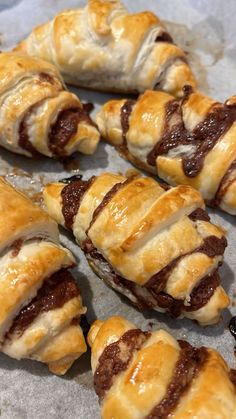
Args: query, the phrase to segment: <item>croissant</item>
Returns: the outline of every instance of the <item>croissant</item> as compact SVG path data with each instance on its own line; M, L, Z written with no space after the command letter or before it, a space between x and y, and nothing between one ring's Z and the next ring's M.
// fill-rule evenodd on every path
M100 137L98 130L78 98L73 94L65 90L62 79L55 66L38 58L33 58L21 53L0 53L0 145L10 151L31 157L35 157L40 154L50 157L68 156L76 151L91 155L95 150Z
M178 419L213 419L236 419L236 397L235 392L236 378L236 370L229 370L226 363L218 352L213 349L204 347L195 347L182 340L177 341L170 334L163 330L144 332L122 317L112 317L105 321L96 320L89 332L88 341L92 351L91 358L92 369L94 376L94 386L100 402L102 419L165 419L169 418Z
M60 375L65 373L76 359L86 351L86 344L80 324L80 316L87 311L83 306L79 289L72 275L68 269L76 264L71 252L59 245L59 234L57 224L43 210L36 206L27 198L7 183L4 179L0 177L0 245L1 257L0 272L1 276L0 287L0 350L11 357L17 359L28 358L46 363L51 371Z
M167 190L151 178L140 177L126 178L120 175L105 173L87 180L75 176L62 182L47 185L43 192L46 206L51 216L60 224L73 231L74 236L84 252L91 267L110 286L127 297L142 310L150 308L169 313L176 317L186 317L197 320L202 325L217 323L221 312L230 302L220 283L217 266L222 263L224 250L227 244L223 229L212 224L208 215L204 209L204 202L199 192L188 186L180 186Z
M121 154L138 166L157 175L171 185L185 184L190 185L199 190L208 204L221 209L231 214L236 215L236 96L231 97L223 104L215 101L197 91L194 91L187 85L184 90L186 94L181 101L166 93L147 91L136 100L115 100L107 102L97 115L97 123L103 137L118 148Z
M66 10L60 13L51 21L35 28L28 38L15 47L17 51L23 51L33 56L37 56L55 64L61 72L66 82L83 87L105 91L136 92L142 92L148 89L161 89L177 96L181 94L184 84L196 85L194 76L188 64L183 50L176 46L161 20L152 13L148 11L131 15L119 0L88 0L87 6L81 9Z

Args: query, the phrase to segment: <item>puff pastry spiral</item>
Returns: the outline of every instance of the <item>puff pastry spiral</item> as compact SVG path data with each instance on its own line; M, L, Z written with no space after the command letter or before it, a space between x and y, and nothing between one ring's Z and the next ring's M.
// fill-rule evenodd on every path
M154 173L171 185L188 184L199 190L208 204L217 207L231 214L236 215L236 96L232 97L222 104L186 86L184 98L178 101L172 96L163 92L147 91L136 100L115 100L107 102L97 115L97 122L102 135L105 139L117 147L124 156L136 165Z
M77 241L84 252L93 270L112 287L126 296L141 309L153 308L159 311L171 313L175 317L185 316L196 320L202 325L218 322L221 311L228 305L229 300L219 282L218 265L222 263L224 250L227 243L222 229L210 223L208 215L204 210L204 203L199 192L188 186L180 186L167 190L151 178L137 177L128 179L120 175L105 173L86 181L76 177L48 185L44 190L44 199L50 215L59 223L72 230Z
M52 21L35 28L31 34L26 40L19 44L16 50L26 52L31 55L45 59L54 63L62 73L67 83L89 88L107 91L142 92L148 89L159 89L169 92L177 96L181 94L183 85L188 83L195 87L195 79L186 59L183 50L176 46L159 18L152 13L147 11L131 15L119 0L88 0L88 5L82 9L65 10L57 15Z
M80 323L80 316L87 311L83 306L79 289L72 275L67 269L76 263L71 253L59 245L59 235L57 225L46 213L1 178L0 179L0 278L0 351L16 359L29 358L46 363L51 371L57 374L64 374L76 359L86 351L86 345Z
M213 349L202 347L197 348L182 340L177 341L164 330L149 332L144 332L122 317L112 317L105 321L95 321L90 330L88 340L92 350L91 361L94 378L94 386L100 401L102 419L171 419L211 419L236 419L235 370L229 370L227 365L219 353Z
M95 150L100 137L98 130L78 98L72 93L67 91L56 67L49 63L38 58L33 58L21 53L0 53L0 145L8 150L31 157L40 154L51 157L67 156L76 151L91 155Z

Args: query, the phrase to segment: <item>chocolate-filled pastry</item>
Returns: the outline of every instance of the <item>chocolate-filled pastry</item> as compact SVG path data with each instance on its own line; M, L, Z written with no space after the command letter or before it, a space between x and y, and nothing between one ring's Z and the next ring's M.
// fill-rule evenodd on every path
M30 55L39 57L54 63L61 72L66 82L78 86L105 91L136 92L142 92L148 89L160 89L171 93L177 96L182 94L182 88L186 83L195 86L195 78L187 62L186 56L181 48L177 47L160 19L152 13L147 11L134 14L129 13L119 0L88 0L88 4L85 8L68 10L61 12L51 21L35 28L28 38L17 46L15 50L26 52Z
M65 373L76 359L86 351L86 344L80 324L80 316L87 311L83 306L79 289L73 277L68 269L76 264L70 251L60 246L59 241L59 234L57 224L50 218L48 214L34 204L26 197L0 178L0 295L0 351L16 359L28 358L46 363L50 371L60 375Z
M44 199L50 215L59 223L72 231L78 243L84 252L91 267L101 278L113 288L126 296L141 310L150 308L169 313L175 317L186 317L197 320L202 325L212 324L218 322L221 312L230 302L221 285L217 267L222 263L224 251L227 244L224 230L210 222L210 218L204 209L204 202L199 192L188 186L179 186L168 190L153 179L139 176L128 178L115 174L105 173L86 181L78 177L48 185L44 190Z
M163 330L144 332L122 317L114 316L104 321L96 320L89 331L88 341L92 351L91 358L92 369L94 376L94 386L100 402L102 419L170 419L208 419L212 418L223 419L236 419L235 370L230 370L225 361L217 351L211 348L193 346L186 341L174 339L170 334Z
M61 77L55 66L38 58L34 58L21 53L0 53L0 145L10 151L30 157L36 157L41 154L50 157L58 157L67 156L77 151L86 154L92 154L95 150L100 137L98 130L81 103L77 96L66 90Z
M166 93L160 92L147 91L136 100L113 100L106 103L97 115L97 122L102 135L106 140L115 145L122 155L136 165L157 175L171 185L188 184L199 190L208 204L215 207L219 207L230 214L236 215L236 96L231 97L224 104L215 101L197 91L193 91L189 85L184 88L185 95L182 100L178 100Z

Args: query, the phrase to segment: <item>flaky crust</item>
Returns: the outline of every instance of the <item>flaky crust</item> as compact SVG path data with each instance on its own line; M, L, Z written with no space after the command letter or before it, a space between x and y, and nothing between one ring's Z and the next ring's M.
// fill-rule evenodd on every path
M123 417L129 419L165 418L184 419L190 418L203 419L216 418L221 419L236 418L236 406L235 387L231 381L229 368L219 353L212 349L206 348L194 348L189 345L188 350L192 352L197 361L185 365L186 383L185 388L181 379L184 370L178 366L183 360L183 356L189 356L189 353L183 350L183 343L176 341L173 337L163 330L148 332L140 346L131 350L131 357L127 360L128 345L132 339L126 335L128 331L141 331L123 318L115 316L103 321L97 321L92 325L87 339L92 350L91 361L94 378L95 388L100 398L101 410L101 418L106 419L110 418L117 419ZM113 347L113 358L116 368L110 371L107 361L107 375L111 376L109 383L101 375L103 371L100 362L106 363L106 359L109 355L109 348ZM176 394L175 388L177 383L177 389L182 389ZM118 342L117 349L114 348L114 342ZM175 376L178 368L179 374Z
M88 0L88 5L82 9L65 10L57 15L53 20L34 29L29 37L18 45L16 49L52 62L58 67L67 82L79 86L107 91L132 92L144 92L147 88L156 89L162 89L177 96L182 94L182 88L186 83L195 86L196 82L183 51L175 45L160 19L152 13L147 11L134 14L129 13L119 0Z
M17 359L28 358L37 360L48 364L50 370L58 374L64 374L71 365L80 355L86 351L86 345L79 322L79 317L87 311L83 306L79 290L71 274L67 274L67 269L76 263L70 251L60 246L57 224L50 218L48 214L34 204L21 193L16 190L2 178L0 178L0 228L1 232L0 253L0 350L10 356ZM62 300L59 299L62 293Z
M153 307L158 310L170 312L177 317L184 316L195 319L202 325L218 322L222 309L228 305L229 300L223 288L218 284L204 303L189 309L196 287L204 282L212 281L217 272L218 264L223 260L223 253L226 243L223 229L210 223L207 215L204 211L204 204L200 193L188 186L179 186L166 191L154 179L140 176L128 179L120 175L105 173L86 182L80 179L74 178L46 186L43 192L46 206L50 214L58 223L72 229L78 244L82 247L93 270L112 287L125 295L141 308ZM164 294L179 303L183 302L182 309L175 314L168 304L163 304L157 299ZM191 218L196 210L204 215ZM220 248L211 249L215 242L219 244ZM202 296L208 292L201 289L199 292ZM68 225L68 213L72 224Z
M60 75L55 66L41 59L31 57L22 53L11 53L0 53L0 106L0 145L9 150L30 157L35 156L39 153L49 157L67 156L76 151L91 155L95 150L100 137L98 131L85 111L77 96L66 90ZM67 131L71 128L70 135L65 139L66 131L63 138L63 125L67 123ZM69 115L73 113L75 120Z
M236 98L232 97L223 104L218 103L197 91L193 92L188 89L186 96L182 101L176 102L173 96L162 92L147 91L132 103L132 107L128 120L127 132L123 133L121 113L126 101L122 100L108 101L97 115L97 123L103 137L118 148L122 155L136 165L154 173L171 185L188 184L199 190L209 205L216 206L231 214L236 214ZM200 170L193 166L194 172L186 172L183 165L186 158L192 164L197 147L200 148L197 152L200 163ZM170 146L162 151L160 145L169 134L169 139L165 140ZM158 155L154 155L153 162L150 161L150 154L155 148ZM205 143L206 152L198 146ZM174 137L175 145L171 146ZM177 135L178 129L180 133L178 139Z

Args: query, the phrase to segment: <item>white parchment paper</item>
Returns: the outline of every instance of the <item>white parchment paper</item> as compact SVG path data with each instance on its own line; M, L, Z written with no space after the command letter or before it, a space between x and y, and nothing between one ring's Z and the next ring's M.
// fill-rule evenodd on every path
M236 93L236 29L235 25L236 5L235 0L124 0L131 11L141 11L148 8L156 13L165 21L176 42L184 48L199 80L199 86L204 92L213 96L217 99L224 100L229 96ZM59 378L49 373L44 365L36 362L14 360L0 354L0 418L5 419L96 419L100 417L97 399L93 389L89 358L89 353L80 358L65 377ZM236 313L234 305L236 286L234 282L236 266L235 233L235 218L216 211L212 212L212 220L224 226L228 231L228 247L226 251L225 264L220 268L223 285L233 299L230 309L225 311L221 322L217 326L202 328L189 320L172 320L167 316L152 312L143 314L139 312L112 290L105 286L101 280L95 276L88 266L82 253L75 244L72 237L63 231L61 237L62 243L72 250L78 261L78 266L74 271L82 291L84 302L88 308L88 319L91 323L96 318L105 318L114 314L123 315L143 328L163 328L170 332L177 338L187 338L192 344L212 346L221 352L233 368L236 364L233 352L234 342L227 328L230 317ZM102 143L93 157L77 156L75 166L77 170L67 173L61 163L44 158L37 162L0 150L0 175L5 175L8 180L32 196L47 182L70 176L75 173L82 173L86 178L106 170L124 172L132 166L121 159L113 148ZM0 0L0 49L9 49L26 36L34 26L51 18L61 9L85 5L85 1L73 0ZM83 100L95 102L97 110L111 95L94 93L73 89Z

